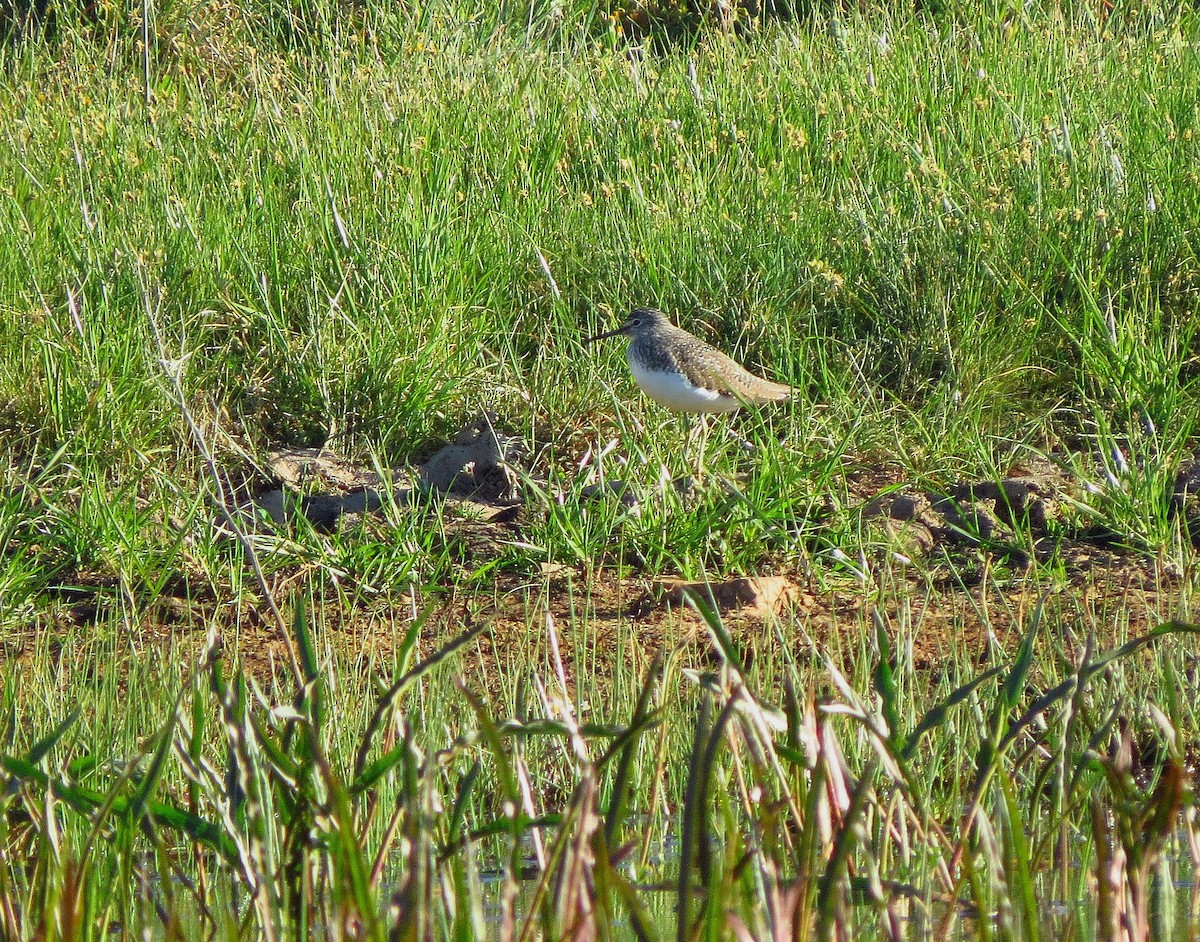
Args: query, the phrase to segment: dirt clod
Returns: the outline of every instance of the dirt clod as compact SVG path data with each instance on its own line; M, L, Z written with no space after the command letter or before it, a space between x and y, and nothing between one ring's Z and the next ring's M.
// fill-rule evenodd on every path
M707 602L723 614L737 610L738 614L763 618L781 614L799 594L798 588L792 580L782 576L761 576L736 578L717 583L691 582L680 580L661 581L634 606L634 611L644 615L657 606L679 607L686 604L685 598L689 594Z
M262 491L238 509L244 523L252 529L256 516L263 515L278 527L302 517L319 529L331 530L375 513L384 507L391 486L391 499L399 504L413 499L412 487L389 484L374 469L324 448L293 448L271 451L266 466L278 484ZM520 479L512 464L528 453L521 439L496 430L496 416L485 413L462 429L450 442L419 467L420 479L427 488L457 500L464 518L509 523L521 502ZM412 482L413 474L405 467L392 470L392 482Z

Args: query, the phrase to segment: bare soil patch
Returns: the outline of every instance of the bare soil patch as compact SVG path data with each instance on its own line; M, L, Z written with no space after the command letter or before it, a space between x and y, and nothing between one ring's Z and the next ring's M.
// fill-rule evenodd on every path
M1138 634L1169 617L1188 617L1194 606L1193 581L1111 535L1066 527L1062 507L1079 485L1057 467L1043 463L1016 467L997 481L963 481L937 492L905 483L895 468L865 468L850 481L865 540L859 560L871 573L782 571L754 573L699 584L664 576L554 565L527 576L501 572L487 588L447 588L349 603L331 587L319 604L317 630L328 654L352 669L389 671L406 627L418 612L424 617L422 649L428 652L481 622L488 629L465 652L464 675L492 690L502 670L543 657L547 616L588 640L588 671L598 679L614 674L618 657L645 656L664 647L702 666L712 657L706 627L685 598L692 593L713 605L750 662L787 645L793 654L808 649L837 655L871 630L873 608L910 646L913 666L934 670L953 653L984 661L1026 627L1037 605L1053 611L1046 623L1068 627L1081 638L1091 631L1101 644ZM525 510L512 464L529 453L521 442L495 429L491 415L478 418L408 477L401 495L432 487L454 510L456 535L483 559L515 536ZM122 670L121 662L166 647L182 657L202 646L209 631L217 629L229 654L262 681L288 666L287 647L272 617L251 598L217 598L212 590L180 577L122 624L125 655L104 668ZM273 453L274 481L264 482L242 511L254 525L287 526L301 513L319 528L337 527L398 499L394 481L319 449ZM4 637L0 661L63 653L92 671L90 640L121 603L130 608L129 589L102 574L81 572L46 594L44 607L27 627ZM1186 466L1175 490L1176 507L1189 522L1195 513L1196 466ZM284 599L310 575L300 571L274 575L276 598ZM562 651L569 673L576 670L569 644Z

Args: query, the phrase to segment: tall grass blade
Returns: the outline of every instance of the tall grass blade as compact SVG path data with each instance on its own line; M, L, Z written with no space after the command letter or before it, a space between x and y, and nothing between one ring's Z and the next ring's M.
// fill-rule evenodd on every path
M914 755L920 740L923 736L941 726L945 721L950 709L966 701L972 693L985 683L1003 673L1005 667L997 666L988 670L952 691L947 697L932 707L926 712L908 737L901 755L906 760L910 760Z
M691 931L691 903L693 884L693 872L697 864L698 845L708 837L703 830L703 811L701 804L704 795L703 768L705 751L711 734L712 694L702 690L697 719L691 741L691 751L682 809L679 867L676 896L676 942L688 942Z
M848 864L857 839L857 827L868 805L868 800L873 791L873 781L879 760L874 755L865 768L854 789L833 844L832 852L818 881L816 907L817 913L816 938L823 941L834 938L835 927L839 925L845 907L838 889L842 882L848 880Z
M878 654L873 677L875 688L881 699L883 716L888 727L890 743L896 752L903 752L904 748L899 705L899 692L893 671L891 647L882 615L876 607L872 612Z
M628 795L631 781L631 771L640 734L651 727L652 722L650 705L663 667L664 660L661 650L655 656L645 675L626 734L613 743L607 754L617 751L620 757L612 786L608 808L605 813L604 835L608 848L615 847L618 829L625 820ZM601 758L597 766L603 766L606 756Z
M423 661L401 675L379 699L363 734L355 762L354 779L360 778L366 765L373 740L384 723L385 719L408 688L428 672L468 644L489 627L484 622L470 628L440 648ZM414 644L421 628L433 610L429 608L409 627L406 640L407 645Z

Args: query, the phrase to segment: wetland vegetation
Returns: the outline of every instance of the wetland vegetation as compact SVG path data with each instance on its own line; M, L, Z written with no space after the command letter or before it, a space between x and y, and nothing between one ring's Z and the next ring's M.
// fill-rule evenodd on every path
M1196 600L1200 178L1200 18L1190 5L1066 3L829 7L723 18L697 5L166 1L0 9L0 706L0 935L16 939L182 938L1099 939L1194 938L1200 931ZM687 481L692 430L637 394L619 350L581 344L638 305L654 305L761 374L799 387L796 402L713 422L702 480ZM437 487L428 460L469 426L495 431L502 463ZM368 507L317 521L316 498L364 494Z

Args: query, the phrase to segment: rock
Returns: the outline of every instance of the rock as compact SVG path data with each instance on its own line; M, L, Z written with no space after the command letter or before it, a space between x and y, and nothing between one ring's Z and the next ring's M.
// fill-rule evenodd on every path
M292 515L288 503L288 493L282 489L276 488L257 495L250 503L239 508L239 512L244 516L251 514L254 506L263 511L272 522L278 526L284 525L290 520Z
M999 526L998 520L982 503L975 501L964 503L949 497L937 499L933 504L933 509L941 518L943 524L940 528L939 539L951 543L964 543L975 545L992 539Z
M984 501L992 503L991 509L997 519L1013 527L1027 526L1035 532L1044 533L1050 522L1058 517L1057 487L1043 480L1025 477L1007 477L997 481L982 481L955 485L950 490L950 496L960 501Z
M253 530L255 518L263 514L276 526L284 526L300 515L317 528L329 530L380 510L387 499L389 483L370 467L355 464L345 457L322 448L290 448L271 451L267 467L282 485L263 491L237 509L242 524ZM527 451L520 439L495 431L495 416L486 413L459 432L454 441L440 450L421 467L421 478L428 487L450 496L461 505L462 516L488 522L509 522L519 499L519 479L509 464ZM391 494L398 501L412 497L410 488ZM395 472L396 477L405 478L404 470Z
M931 550L937 543L935 531L940 529L941 521L933 509L931 499L926 495L900 491L880 495L867 502L862 511L862 520L882 531L895 550L908 557L920 556Z
M352 462L349 458L323 448L282 448L269 453L267 467L283 486L263 491L237 509L243 522L252 525L256 511L264 513L277 526L286 525L300 515L320 530L330 530L346 522L347 515L361 515L377 512L384 504L384 493L388 485L373 468ZM393 494L397 500L405 500L410 493L406 488Z
M384 482L372 469L354 463L344 456L323 448L290 448L273 450L268 456L268 470L283 484L298 488L317 483L324 489L334 488L345 490L368 488L378 489L384 487Z
M319 493L301 497L293 492L277 488L258 494L249 505L240 508L244 517L250 505L264 512L276 526L282 526L293 520L298 512L315 527L326 530L333 529L343 515L372 513L383 507L384 499L376 490L361 490L339 495L335 494Z
M933 549L939 541L934 531L927 525L919 521L899 522L889 519L882 521L881 528L888 539L892 549L909 560L924 555Z
M870 520L881 516L893 521L904 522L912 521L928 513L931 508L931 502L928 496L900 491L878 496L869 500L863 509L863 520ZM923 520L927 525L930 520Z
M500 503L517 503L521 500L519 476L513 471L512 465L528 452L520 438L496 431L494 414L486 413L459 431L452 443L442 448L421 466L421 478L426 485L437 491L471 496L476 499Z
M302 511L305 517L318 529L333 529L344 515L374 513L384 506L384 498L375 490L360 490L343 495L323 494L314 494L307 497L301 502Z
M236 511L246 527L253 528L254 518L264 513L276 526L284 526L300 515L320 530L355 524L355 519L380 510L386 502L389 483L370 467L357 465L345 457L322 448L279 449L269 453L268 468L283 486L264 490ZM495 417L486 413L458 433L453 442L443 448L421 467L421 478L428 487L450 496L461 505L462 515L476 521L508 522L519 500L519 480L509 464L527 452L521 440L495 431ZM394 500L410 499L411 488L392 492ZM402 479L406 472L399 470L394 474ZM298 491L310 491L301 497Z
M955 485L948 495L895 491L873 498L863 506L862 521L883 532L892 548L910 558L922 555L939 545L985 547L1013 557L1013 545L1017 542L1008 523L1014 518L1022 520L1016 507L1033 516L1040 512L1043 527L1045 522L1045 505L1035 504L1038 485L1033 482L1006 479L1000 482L974 482Z

